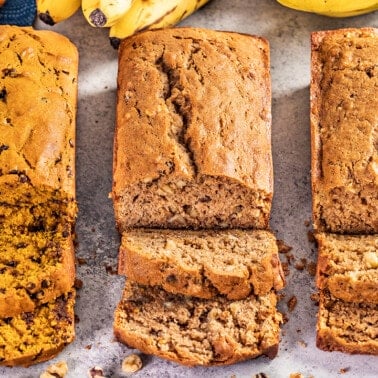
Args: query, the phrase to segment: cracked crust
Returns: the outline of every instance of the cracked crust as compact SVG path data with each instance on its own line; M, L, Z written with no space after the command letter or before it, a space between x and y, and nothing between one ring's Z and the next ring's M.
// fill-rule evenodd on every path
M116 338L130 347L136 348L147 354L151 354L189 366L201 365L206 366L227 365L264 355L273 358L277 355L280 333L280 325L283 316L276 310L277 295L272 292L260 297L250 296L245 300L229 301L220 296L212 300L207 300L179 295L172 295L157 287L140 286L127 281L122 299L115 312L114 329Z
M135 229L123 233L122 242L119 253L119 273L124 274L131 280L144 285L162 286L167 292L178 293L203 298L212 298L220 294L224 295L229 299L243 299L252 293L256 295L264 295L273 289L280 290L284 285L284 279L275 238L269 231L253 231L231 230L225 231L149 230L139 230Z
M346 29L312 33L311 119L313 216L314 228L319 231L342 233L378 233L378 125L377 121L378 101L376 90L378 83L377 65L378 47L378 29L368 28Z
M143 227L200 228L227 227L268 228L272 196L272 166L270 133L271 129L269 51L268 43L261 38L234 33L220 32L199 29L181 28L144 32L124 40L120 48L119 61L117 115L114 149L113 197L117 224L121 231L131 226Z

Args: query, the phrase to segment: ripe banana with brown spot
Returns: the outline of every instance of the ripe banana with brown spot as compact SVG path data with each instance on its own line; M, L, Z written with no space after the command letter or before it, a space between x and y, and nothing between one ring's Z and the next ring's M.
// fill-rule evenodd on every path
M368 13L378 9L378 0L357 0L359 1L351 0L276 0L281 4L287 7L302 11L315 13L331 17L350 17Z
M81 0L36 0L36 5L38 18L45 23L49 25L53 25L57 23L61 22L67 19L73 15L79 9L81 4Z
M155 29L173 26L194 12L208 2L210 0L134 0L130 8L120 20L110 28L109 36L112 47L117 48L121 40L139 31L147 29Z
M82 9L84 16L90 25L96 27L110 27L116 23L129 9L133 1L134 0L82 0Z

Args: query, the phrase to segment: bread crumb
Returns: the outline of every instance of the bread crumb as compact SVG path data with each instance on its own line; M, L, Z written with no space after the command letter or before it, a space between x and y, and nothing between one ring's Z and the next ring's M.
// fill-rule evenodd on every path
M317 267L315 262L309 262L307 266L307 270L308 272L311 276L315 276L316 274L316 267Z
M89 350L93 347L91 346L93 345L89 344L85 346L85 349Z
M307 343L304 341L303 340L299 340L298 342L298 346L299 345L304 348L306 348L307 347Z
M254 377L255 378L269 378L268 375L262 372L261 373L257 373Z
M75 278L74 285L75 289L79 289L78 290L82 288L83 286L83 281L81 279Z
M104 378L103 371L101 367L96 366L96 367L91 368L88 372L88 374L89 378Z
M281 265L285 276L288 276L290 273L290 271L288 263L282 263Z
M319 303L319 293L314 293L310 295L310 297L311 301L315 302L316 305L320 304Z
M291 313L294 310L297 304L297 298L294 294L288 301L287 303L288 309Z
M316 240L313 232L312 231L308 231L307 233L308 241L311 243L316 243Z
M277 240L277 245L279 252L280 253L284 254L290 252L292 249L292 247L285 244L283 240Z
M68 371L68 367L66 362L65 361L61 361L56 363L49 366L45 372L40 375L40 378L64 378Z
M301 258L299 262L296 262L294 266L296 269L301 271L305 269L307 265L307 259L305 258Z
M142 362L141 357L135 354L131 354L125 358L122 363L122 371L125 373L133 373L138 371L143 367Z
M78 257L77 256L76 261L79 266L84 265L85 265L87 264L87 260L83 258Z
M281 312L282 318L282 323L285 324L289 321L289 319L286 313Z
M307 220L305 220L304 223L305 227L309 227L311 225L311 221Z
M346 367L344 368L340 368L339 372L340 374L344 374L350 370L350 367Z
M291 373L289 378L303 378L303 375L302 374L297 372L298 373Z

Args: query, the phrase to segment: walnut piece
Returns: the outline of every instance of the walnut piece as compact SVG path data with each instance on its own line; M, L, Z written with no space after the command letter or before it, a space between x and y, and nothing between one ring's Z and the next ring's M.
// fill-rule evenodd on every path
M137 355L135 354L131 354L124 359L122 363L122 371L125 373L133 373L141 369L142 367L142 362L141 358Z

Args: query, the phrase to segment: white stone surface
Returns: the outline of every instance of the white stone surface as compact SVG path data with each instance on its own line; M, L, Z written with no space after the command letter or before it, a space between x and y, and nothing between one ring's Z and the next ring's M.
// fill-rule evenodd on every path
M111 189L112 155L117 64L117 53L109 44L107 30L91 28L79 12L70 19L51 28L37 23L38 28L49 28L64 34L77 44L80 54L79 97L77 124L77 189L80 211L76 229L78 238L77 256L86 260L87 264L78 266L77 276L85 283L77 300L76 312L80 320L76 327L77 339L53 360L30 368L0 368L0 377L13 378L37 378L51 362L66 360L69 367L68 378L85 378L90 367L101 366L107 377L122 377L121 362L126 355L135 352L113 340L112 325L113 312L121 294L124 278L107 273L105 266L116 269L119 238L115 229L112 206L108 194ZM275 198L271 224L276 236L292 247L297 262L303 257L310 261L316 261L316 249L308 240L307 233L311 228L305 224L311 220L309 118L309 89L310 31L348 27L378 26L378 12L348 19L334 19L293 11L281 6L274 0L214 0L182 23L186 25L261 35L270 40L273 99L272 106L273 116L272 137L275 173ZM144 367L133 377L167 377L252 378L259 372L270 378L289 377L291 373L300 372L304 378L315 377L371 378L378 376L377 357L324 352L315 348L315 328L317 308L309 296L315 291L314 278L305 270L300 272L292 266L285 291L286 297L280 302L280 309L288 314L289 322L282 327L282 341L277 359L271 360L264 357L227 367L215 368L188 368L150 356L142 356ZM287 301L293 295L297 296L299 302L292 313L287 311ZM349 369L344 375L339 370L343 368Z

